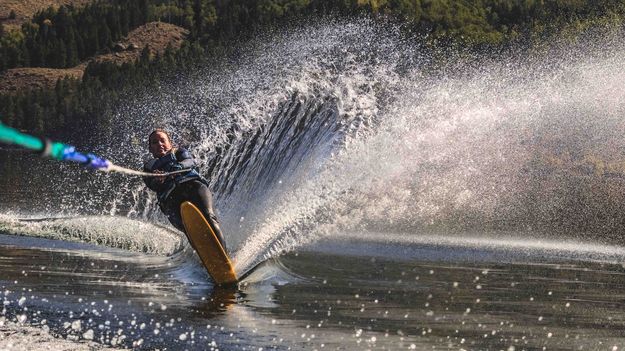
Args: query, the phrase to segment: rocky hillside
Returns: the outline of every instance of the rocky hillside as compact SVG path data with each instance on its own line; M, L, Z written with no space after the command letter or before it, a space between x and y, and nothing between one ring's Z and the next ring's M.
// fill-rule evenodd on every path
M149 51L151 56L164 53L168 46L174 49L179 49L185 38L190 33L185 29L176 25L160 22L150 22L130 32L127 37L115 44L112 53L100 55L93 58L98 62L107 61L115 62L120 65L124 63L136 61L140 56L142 52L146 47Z
M26 21L30 20L35 13L50 7L57 7L64 5L83 6L94 1L92 0L0 0L0 21L5 27L9 29L17 27Z
M144 49L148 49L151 56L164 53L168 46L174 49L179 49L188 33L186 29L171 24L159 22L151 22L137 28L129 33L127 37L115 44L113 52L96 56L72 68L60 69L31 67L10 69L0 74L0 93L12 93L25 90L54 87L58 79L66 77L81 79L88 64L92 59L98 62L109 61L121 65L128 62L134 62L140 57Z

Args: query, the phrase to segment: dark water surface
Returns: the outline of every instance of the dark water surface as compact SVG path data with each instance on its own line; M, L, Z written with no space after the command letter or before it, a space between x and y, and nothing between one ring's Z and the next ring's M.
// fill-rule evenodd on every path
M3 235L0 239L1 288L4 307L2 318L40 326L65 338L92 339L108 344L127 347L177 349L324 349L498 349L621 349L625 344L625 269L621 264L564 260L557 257L529 252L530 262L488 261L494 250L421 244L412 246L413 251L428 251L431 259L386 259L377 255L337 255L316 251L324 245L267 261L235 289L215 288L188 264L176 263L179 258L135 253L90 245ZM476 259L448 259L461 251L474 252ZM343 247L363 247L358 244L342 243Z

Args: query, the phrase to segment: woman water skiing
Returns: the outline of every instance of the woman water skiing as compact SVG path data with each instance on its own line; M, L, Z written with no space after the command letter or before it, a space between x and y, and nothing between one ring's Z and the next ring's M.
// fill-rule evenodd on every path
M181 231L186 232L180 214L180 207L183 202L190 201L199 209L212 227L222 246L226 250L225 242L221 232L217 218L214 212L212 195L208 187L208 182L196 171L196 163L189 151L183 148L175 148L169 135L164 129L156 129L148 136L149 150L154 158L145 163L144 171L154 173L165 173L189 169L189 171L165 177L147 177L143 179L148 188L156 192L160 208L172 224Z

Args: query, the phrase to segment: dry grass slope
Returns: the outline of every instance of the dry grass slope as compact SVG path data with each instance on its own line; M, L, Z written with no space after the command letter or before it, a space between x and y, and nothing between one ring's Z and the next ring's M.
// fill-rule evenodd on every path
M88 61L72 68L63 69L41 68L31 67L10 69L0 74L0 93L16 93L21 91L54 87L57 80L67 76L74 79L82 79L86 66L90 60L94 60L98 62L110 61L120 65L127 62L133 62L139 59L144 48L148 48L151 55L162 54L169 45L174 49L179 49L188 33L186 29L170 24L158 22L150 22L130 32L126 38L119 42L121 48L134 47L117 52L99 55L92 58Z
M0 0L0 22L9 29L17 28L24 22L30 19L37 12L53 6L54 7L59 7L62 5L84 6L94 0ZM16 14L15 19L10 19L9 17L12 11Z
M130 32L127 37L119 42L123 47L129 47L134 45L135 49L129 48L123 51L100 55L93 58L98 62L107 61L111 61L120 65L127 62L133 62L139 59L144 48L148 48L151 56L158 54L163 54L169 45L173 49L179 49L185 38L189 33L186 29L175 25L161 22L150 22Z
M85 66L81 65L73 68L65 69L37 68L17 68L8 70L0 75L0 93L15 93L22 90L30 90L44 88L54 87L57 80L65 77L69 77L75 79L82 79Z

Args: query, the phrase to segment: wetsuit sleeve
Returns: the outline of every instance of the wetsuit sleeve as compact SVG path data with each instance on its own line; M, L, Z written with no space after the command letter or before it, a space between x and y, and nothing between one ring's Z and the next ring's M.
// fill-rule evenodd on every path
M176 155L176 158L180 164L181 164L183 169L193 168L197 165L193 157L189 151L183 148L179 149Z

